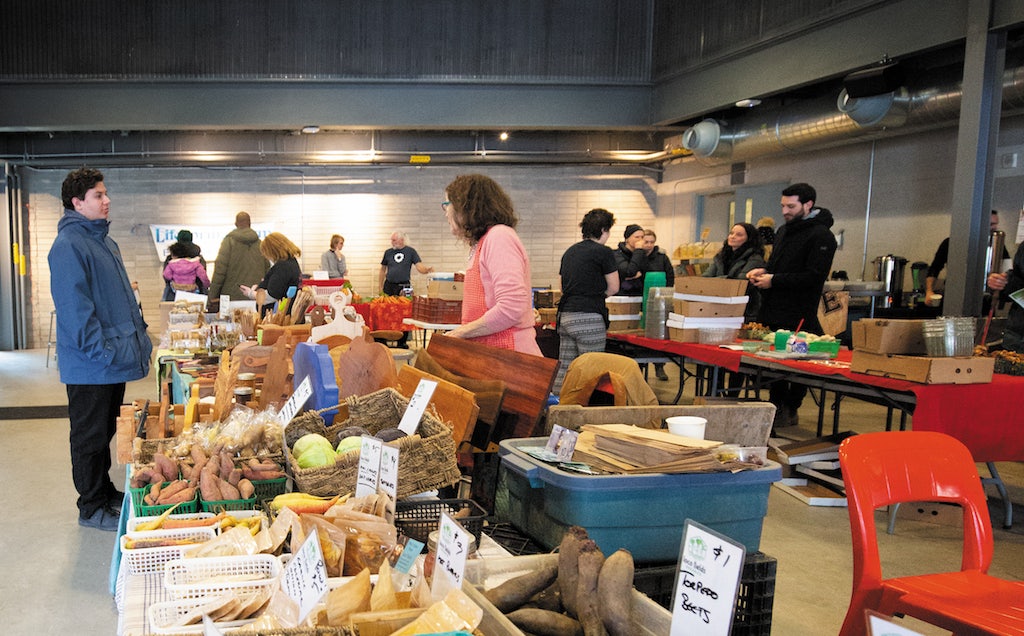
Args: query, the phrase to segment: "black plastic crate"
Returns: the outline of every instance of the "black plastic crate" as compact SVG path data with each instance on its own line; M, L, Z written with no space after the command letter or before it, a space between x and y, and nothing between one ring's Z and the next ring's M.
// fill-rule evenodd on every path
M731 632L732 636L770 636L772 615L776 576L777 560L760 552L755 552L746 556L738 590L735 613ZM634 588L643 593L660 605L671 611L675 582L676 564L662 565L636 568L634 574Z
M480 538L487 512L471 499L441 499L439 500L401 500L396 502L395 525L398 530L407 536L426 544L429 533L437 529L442 511L457 520L467 531L473 535L479 545Z

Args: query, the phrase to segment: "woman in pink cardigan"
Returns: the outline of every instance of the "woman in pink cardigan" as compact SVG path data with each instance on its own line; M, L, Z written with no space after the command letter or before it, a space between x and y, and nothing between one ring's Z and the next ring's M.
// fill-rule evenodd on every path
M461 326L446 334L493 346L541 356L534 329L529 260L524 247L514 229L518 221L510 199L500 186L486 175L472 174L458 176L447 186L442 206L454 236L468 243L471 247L464 283Z
M210 282L208 275L201 261L199 256L190 257L182 243L174 243L168 248L171 258L165 267L163 273L164 279L168 281L174 291L185 291L197 293L202 293L209 288Z

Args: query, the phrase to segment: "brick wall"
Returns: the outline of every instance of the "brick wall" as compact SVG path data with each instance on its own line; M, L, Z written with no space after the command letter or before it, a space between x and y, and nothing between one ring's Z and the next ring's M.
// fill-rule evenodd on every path
M616 245L626 224L654 225L655 179L642 169L559 167L504 167L484 168L423 167L202 169L198 168L98 168L102 169L111 199L111 235L121 249L129 275L140 284L144 310L153 338L158 338L158 304L163 288L160 258L150 237L150 224L221 226L230 228L239 209L250 212L254 223L282 232L301 247L303 272L319 269L319 257L328 247L331 233L344 235L349 274L357 291L369 296L376 293L380 259L394 229L405 230L425 263L440 272L465 270L468 248L453 238L440 206L445 186L458 174L477 170L495 178L509 193L520 219L518 231L530 256L533 286L558 286L559 259L566 248L579 239L578 221L592 207L605 207L617 215L609 245ZM66 170L22 170L21 177L24 191L28 254L29 347L45 347L52 303L49 288L50 273L46 259L62 209L58 193ZM208 261L213 262L220 242L197 242ZM426 278L414 273L416 293L426 292Z

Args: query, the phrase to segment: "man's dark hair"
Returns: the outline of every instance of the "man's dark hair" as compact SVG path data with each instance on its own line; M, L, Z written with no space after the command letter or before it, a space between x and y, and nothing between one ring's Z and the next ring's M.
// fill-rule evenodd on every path
M580 223L583 239L598 239L605 231L609 231L615 222L614 215L605 209L597 208L587 212Z
M83 167L69 173L66 177L62 185L61 194L62 202L65 209L74 209L72 199L77 198L84 201L87 191L95 187L97 183L101 182L105 179L100 171L92 168Z
M797 196L801 204L809 202L816 202L816 190L810 185L806 183L797 183L789 186L782 191L782 196Z

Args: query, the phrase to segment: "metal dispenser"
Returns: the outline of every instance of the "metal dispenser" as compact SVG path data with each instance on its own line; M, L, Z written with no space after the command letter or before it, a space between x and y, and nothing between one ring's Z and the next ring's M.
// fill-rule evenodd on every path
M873 261L876 267L876 280L884 282L885 295L881 299L881 307L886 308L902 307L904 269L907 262L906 258L890 254L885 256L876 257Z

